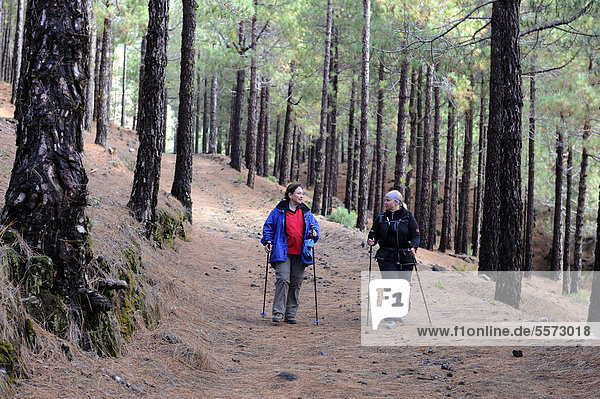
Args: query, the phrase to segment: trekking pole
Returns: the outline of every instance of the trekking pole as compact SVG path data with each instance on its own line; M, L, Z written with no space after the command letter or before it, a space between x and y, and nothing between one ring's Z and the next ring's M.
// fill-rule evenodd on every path
M372 261L372 250L373 246L370 246L369 255L369 262L368 281L367 291L368 295L368 304L366 322L368 326L369 323L370 303L370 291L369 289L371 277Z
M266 267L265 274L264 288L263 303L262 312L259 314L263 317L267 316L266 312L265 311L266 300L267 282L270 256L270 252L268 252L267 255Z
M318 325L320 321L318 316L318 312L317 291L317 287L316 278L317 280L316 271L316 261L314 251L314 247L312 248L313 256L313 265L314 285L315 305L315 323ZM312 223L310 227L311 233L313 232L313 227Z
M429 321L429 325L432 325L432 321L430 315L428 307L424 293L422 286L420 277L419 275L417 265L416 258L413 254L413 263L417 277L422 295L427 314Z

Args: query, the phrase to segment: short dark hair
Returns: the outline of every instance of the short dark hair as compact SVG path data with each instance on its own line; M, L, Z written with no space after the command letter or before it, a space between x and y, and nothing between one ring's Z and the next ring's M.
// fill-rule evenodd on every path
M284 200L289 200L289 194L293 194L299 186L300 188L302 184L298 183L290 183L287 187L284 196Z

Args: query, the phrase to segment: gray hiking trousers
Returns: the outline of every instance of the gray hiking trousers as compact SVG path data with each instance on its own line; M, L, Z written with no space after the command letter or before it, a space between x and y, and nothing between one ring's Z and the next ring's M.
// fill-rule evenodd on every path
M275 262L274 265L276 272L275 293L273 303L273 315L280 313L289 318L295 317L297 311L299 300L299 293L303 278L304 272L304 267L301 262L301 255L288 255L286 261L282 262Z

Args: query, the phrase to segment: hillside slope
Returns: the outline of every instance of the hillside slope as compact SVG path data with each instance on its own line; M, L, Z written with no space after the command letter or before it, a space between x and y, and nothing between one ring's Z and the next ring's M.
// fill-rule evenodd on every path
M71 362L59 351L49 349L31 357L30 378L18 381L15 398L105 398L130 397L175 398L270 398L289 397L312 398L349 397L591 397L600 392L600 383L596 368L600 360L598 348L566 347L524 347L522 358L514 358L510 347L361 347L360 304L360 272L368 269L369 258L363 233L320 219L322 238L316 246L320 324L315 326L312 270L308 270L301 293L298 325L273 326L268 318L261 318L266 257L259 240L263 221L282 195L283 188L266 179L257 178L254 191L244 185L239 173L230 168L224 156L194 155L193 222L188 228L188 241L177 240L175 248L155 249L137 235L136 224L125 209L132 185L136 143L135 132L114 128L110 132L107 146L115 149L114 155L93 144L93 133L85 133L85 163L88 176L94 253L117 261L123 248L139 241L145 270L161 303L162 320L154 331L141 326L118 358L98 358L75 350ZM478 278L469 292L448 287L441 294L430 274L422 273L423 283L434 321L477 303L484 310L510 313L505 305L490 303L490 283ZM5 193L14 156L14 124L7 120L13 110L7 104L8 86L0 85L0 148L5 156L0 157L0 194ZM559 294L524 304L524 312L538 320L550 306L564 313L581 312L586 307ZM159 208L179 207L168 195L176 156L164 154ZM420 250L421 271L434 264L450 269L469 265L451 256ZM416 316L426 321L417 288L413 298ZM266 310L269 314L275 274L270 270ZM277 375L279 371L292 373L298 378L291 382ZM524 289L535 295L535 286L526 284ZM441 369L443 364L451 365L451 370Z

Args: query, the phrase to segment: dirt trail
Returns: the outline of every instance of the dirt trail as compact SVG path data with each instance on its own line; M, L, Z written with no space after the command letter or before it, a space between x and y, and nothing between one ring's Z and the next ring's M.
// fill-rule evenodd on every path
M364 245L364 234L319 218L323 238L316 244L320 325L315 327L312 271L308 271L301 292L298 325L272 325L269 318L260 318L266 257L259 242L263 220L280 199L283 188L266 179L257 178L254 191L244 185L246 175L230 169L224 156L195 155L194 160L193 223L189 228L187 242L177 241L177 250L143 248L143 259L154 291L160 295L163 311L160 327L153 332L141 327L119 358L101 360L79 352L71 363L57 356L37 357L30 380L20 380L16 398L99 398L128 397L177 398L278 398L385 397L408 398L452 397L600 397L600 379L597 374L600 353L596 348L552 347L523 347L524 357L513 358L510 347L361 347L360 304L360 272L368 269L368 253ZM112 129L107 145L116 149L115 156L92 144L93 133L86 133L85 161L90 181L90 215L96 240L95 253L116 254L128 238L140 241L125 207L131 188L137 141L132 131ZM429 296L434 320L449 311L460 312L466 301L478 302L503 312L509 309L480 299L489 283L480 278L470 294L464 294L464 287L449 287L438 293L433 281L424 273L424 287ZM11 158L3 162L0 177L3 190L7 186L14 153L14 125L0 118L0 147ZM535 301L529 305L531 318L541 316L549 304L569 312L580 307L559 295L545 302ZM419 260L427 267L433 263L449 269L461 261L447 255L419 250ZM164 154L161 189L169 191L176 156ZM275 274L269 273L267 308L269 315ZM162 191L160 206L175 206L175 202ZM298 378L290 382L276 373L291 372ZM2 100L0 117L6 118L11 111ZM7 86L1 85L0 92L5 99ZM129 383L116 382L114 375ZM451 370L441 369L445 363Z

